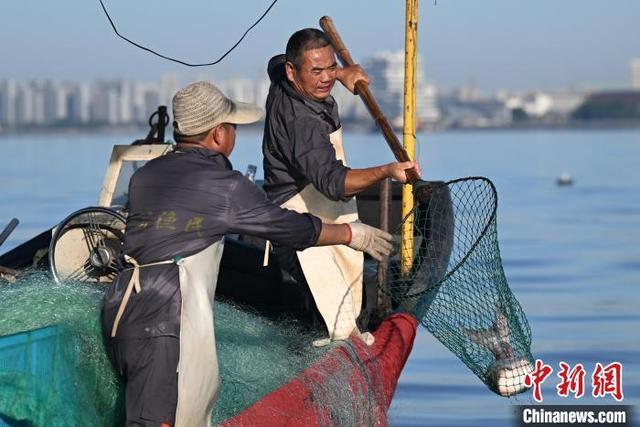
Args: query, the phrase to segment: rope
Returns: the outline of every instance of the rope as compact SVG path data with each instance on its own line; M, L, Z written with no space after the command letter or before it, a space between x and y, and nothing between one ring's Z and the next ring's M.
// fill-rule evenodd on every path
M127 286L122 300L120 304L112 327L111 336L112 338L116 336L119 323L131 296L133 289L137 293L141 293L140 276L140 268L157 265L174 263L178 266L181 262L182 258L177 256L170 260L156 262L145 264L140 264L132 257L125 254L124 257L125 261L133 266L132 274Z
M136 47L164 59L191 67L199 67L215 65L219 63L241 43L245 37L269 12L279 0L274 0L265 11L244 33L237 42L220 57L216 60L208 63L190 63L159 53L152 49L138 43L121 34L117 29L115 24L108 12L102 0L99 0L101 6L113 30L117 36Z

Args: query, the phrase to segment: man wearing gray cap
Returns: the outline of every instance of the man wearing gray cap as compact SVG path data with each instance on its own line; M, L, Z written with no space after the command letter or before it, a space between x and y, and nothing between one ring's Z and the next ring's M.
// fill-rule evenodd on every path
M103 300L102 317L109 355L115 368L126 380L127 425L146 426L208 426L219 387L218 369L213 324L213 302L225 233L239 233L262 237L300 250L313 246L342 244L379 258L389 256L391 235L360 223L334 225L324 224L316 216L283 209L269 201L264 192L232 168L228 158L234 147L237 124L250 123L260 119L262 111L258 106L230 100L209 82L195 82L178 91L173 99L174 133L177 145L173 152L151 161L134 173L129 184L129 209L123 250L125 267L114 280Z

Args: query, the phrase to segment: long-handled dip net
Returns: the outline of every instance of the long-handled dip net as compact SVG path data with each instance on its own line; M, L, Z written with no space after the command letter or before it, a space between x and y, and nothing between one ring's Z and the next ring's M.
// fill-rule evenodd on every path
M455 180L439 185L428 184L420 179L416 170L406 170L408 182L414 185L415 209L403 222L414 221L414 256L410 271L397 271L387 288L393 302L401 309L409 311L496 393L508 397L525 390L524 377L532 370L530 348L530 330L522 309L509 289L502 267L498 244L496 219L497 197L493 184L486 178L468 178ZM398 161L407 161L411 159L401 144L366 83L362 80L355 82L355 91L359 95ZM320 25L330 40L338 57L345 67L356 64L330 18L326 16L320 19Z
M484 177L469 177L442 183L431 183L424 189L426 196L402 222L413 221L413 259L410 269L403 273L395 262L386 291L396 309L410 312L439 340L466 364L477 376L495 392L503 396L510 396L525 390L524 378L532 369L532 356L530 352L531 336L529 325L520 305L509 288L502 266L497 237L497 195L494 185Z

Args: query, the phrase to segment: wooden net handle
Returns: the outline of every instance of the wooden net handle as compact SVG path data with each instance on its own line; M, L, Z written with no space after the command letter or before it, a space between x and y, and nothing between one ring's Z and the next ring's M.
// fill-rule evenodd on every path
M356 93L360 96L372 117L381 130L386 141L398 162L405 162L411 160L395 134L392 127L377 103L368 86L364 81L360 80L355 83ZM349 51L337 31L330 17L325 16L320 19L320 26L329 38L343 66L350 66L355 64ZM421 180L416 170L412 168L406 171L408 182L412 184Z

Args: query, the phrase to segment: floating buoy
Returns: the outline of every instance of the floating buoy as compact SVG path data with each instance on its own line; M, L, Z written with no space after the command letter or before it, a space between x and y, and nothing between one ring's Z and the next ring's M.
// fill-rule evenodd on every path
M556 183L559 186L569 186L573 185L573 179L569 173L568 172L564 172L557 178Z

